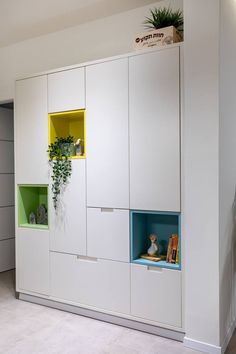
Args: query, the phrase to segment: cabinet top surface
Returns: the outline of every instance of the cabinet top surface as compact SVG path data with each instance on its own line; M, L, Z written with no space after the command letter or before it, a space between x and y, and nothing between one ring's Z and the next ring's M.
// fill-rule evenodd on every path
M127 53L115 56L103 58L86 62L80 63L73 65L58 68L52 69L54 70L49 70L42 72L31 74L24 76L19 77L15 80L18 81L35 77L51 74L64 71L71 70L73 69L86 67L92 65L110 61L124 58L128 58L144 54L146 54L160 51L167 50L177 47L181 47L183 46L183 42L177 42L179 43L169 44L169 45L152 48L143 49L134 51Z

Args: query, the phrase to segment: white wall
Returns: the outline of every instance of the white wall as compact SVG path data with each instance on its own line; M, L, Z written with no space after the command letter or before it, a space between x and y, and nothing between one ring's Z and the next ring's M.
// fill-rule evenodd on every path
M236 66L236 49L235 45L236 31L236 0L221 0L221 14L220 21L221 25L220 42L220 305L221 313L220 311L221 341L222 345L227 338L227 334L232 332L235 318L235 306L236 300L233 296L233 283L235 287L236 269L236 261L235 257L236 245L236 231L235 227L236 213L236 206L233 207L235 194L236 178ZM232 281L234 275L234 282Z
M183 153L184 163L184 196L183 200L184 222L185 256L185 308L186 346L190 343L191 339L216 346L220 344L219 325L219 201L218 173L219 165L218 160L219 138L219 113L218 74L219 58L218 54L219 48L218 42L219 24L219 0L185 0L184 4L185 24L184 65L184 149Z
M14 153L13 130L13 110L0 108L0 272L14 268L15 262L15 257L14 253L15 243L14 239L15 235L14 226L15 226L14 215Z
M183 0L164 0L159 2L154 1L153 5L142 7L112 16L58 32L26 41L7 47L0 48L0 101L8 100L14 97L14 79L18 77L63 66L70 65L124 53L129 52L133 50L133 39L136 33L142 32L144 28L142 24L146 16L149 16L150 8L157 7L170 4L174 8L183 8Z

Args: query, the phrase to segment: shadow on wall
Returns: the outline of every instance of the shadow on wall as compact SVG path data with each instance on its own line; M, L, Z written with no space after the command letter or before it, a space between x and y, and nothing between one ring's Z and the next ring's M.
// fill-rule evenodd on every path
M232 207L231 211L233 212L229 215L228 224L227 222L228 227L225 231L227 237L228 232L231 237L228 237L227 251L228 253L225 262L221 279L221 296L220 300L221 310L221 320L220 318L221 326L221 338L229 339L227 337L229 329L231 330L235 320L236 310L236 188ZM228 343L221 343L221 346L224 346ZM230 282L230 288L229 285L229 277L231 277Z
M8 103L4 103L0 104L1 109L2 108L11 109L13 110L14 108L14 103L12 102L6 102Z

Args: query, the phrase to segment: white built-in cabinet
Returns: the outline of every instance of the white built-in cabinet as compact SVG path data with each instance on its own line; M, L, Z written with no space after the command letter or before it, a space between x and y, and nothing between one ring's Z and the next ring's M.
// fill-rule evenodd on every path
M75 69L69 70L53 73L48 75L48 112L58 112L62 111L75 110L85 108L85 68L79 68Z
M15 124L16 136L15 147L16 172L15 177L18 184L48 184L48 158L47 154L48 140L48 128L47 105L47 75L16 81L16 92L15 99L16 103L15 107Z
M180 112L179 73L179 48L175 47L170 49L134 56L129 59L129 109L130 131L130 208L133 209L166 211L180 211L180 120L179 116Z
M41 192L40 185L48 186L49 206L49 227L43 230L17 226L17 290L24 293L34 293L46 295L51 299L121 316L138 321L181 330L182 326L182 273L179 266L175 269L164 269L145 264L135 264L131 258L133 248L139 249L141 241L129 236L134 231L140 238L140 229L151 230L152 220L167 223L166 230L172 214L176 215L180 210L180 77L179 63L180 46L172 46L168 48L101 61L76 68L18 81L16 87L16 183L24 185L36 184ZM48 113L69 111L82 110L86 121L86 153L83 157L72 159L72 175L63 192L63 196L56 212L53 208L50 178L46 152L48 141ZM154 216L155 212L169 213L166 218ZM131 223L131 214L135 222Z
M87 206L94 207L129 208L129 165L128 142L128 58L123 59L114 60L86 67L86 100L87 134Z

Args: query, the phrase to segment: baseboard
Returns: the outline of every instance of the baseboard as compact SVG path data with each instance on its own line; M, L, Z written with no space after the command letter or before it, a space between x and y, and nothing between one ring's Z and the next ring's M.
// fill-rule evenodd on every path
M204 353L213 354L222 354L222 347L216 346L203 342L202 342L185 337L184 340L184 346L192 349L197 350Z
M107 322L129 328L156 335L171 339L182 342L184 337L184 333L173 330L151 325L144 323L104 313L71 305L39 297L22 293L19 293L19 299L22 300L53 308L60 310L69 312L102 321Z
M234 331L236 327L236 318L235 318L230 327L227 333L226 337L222 346L222 354L225 353L227 347L229 343Z

